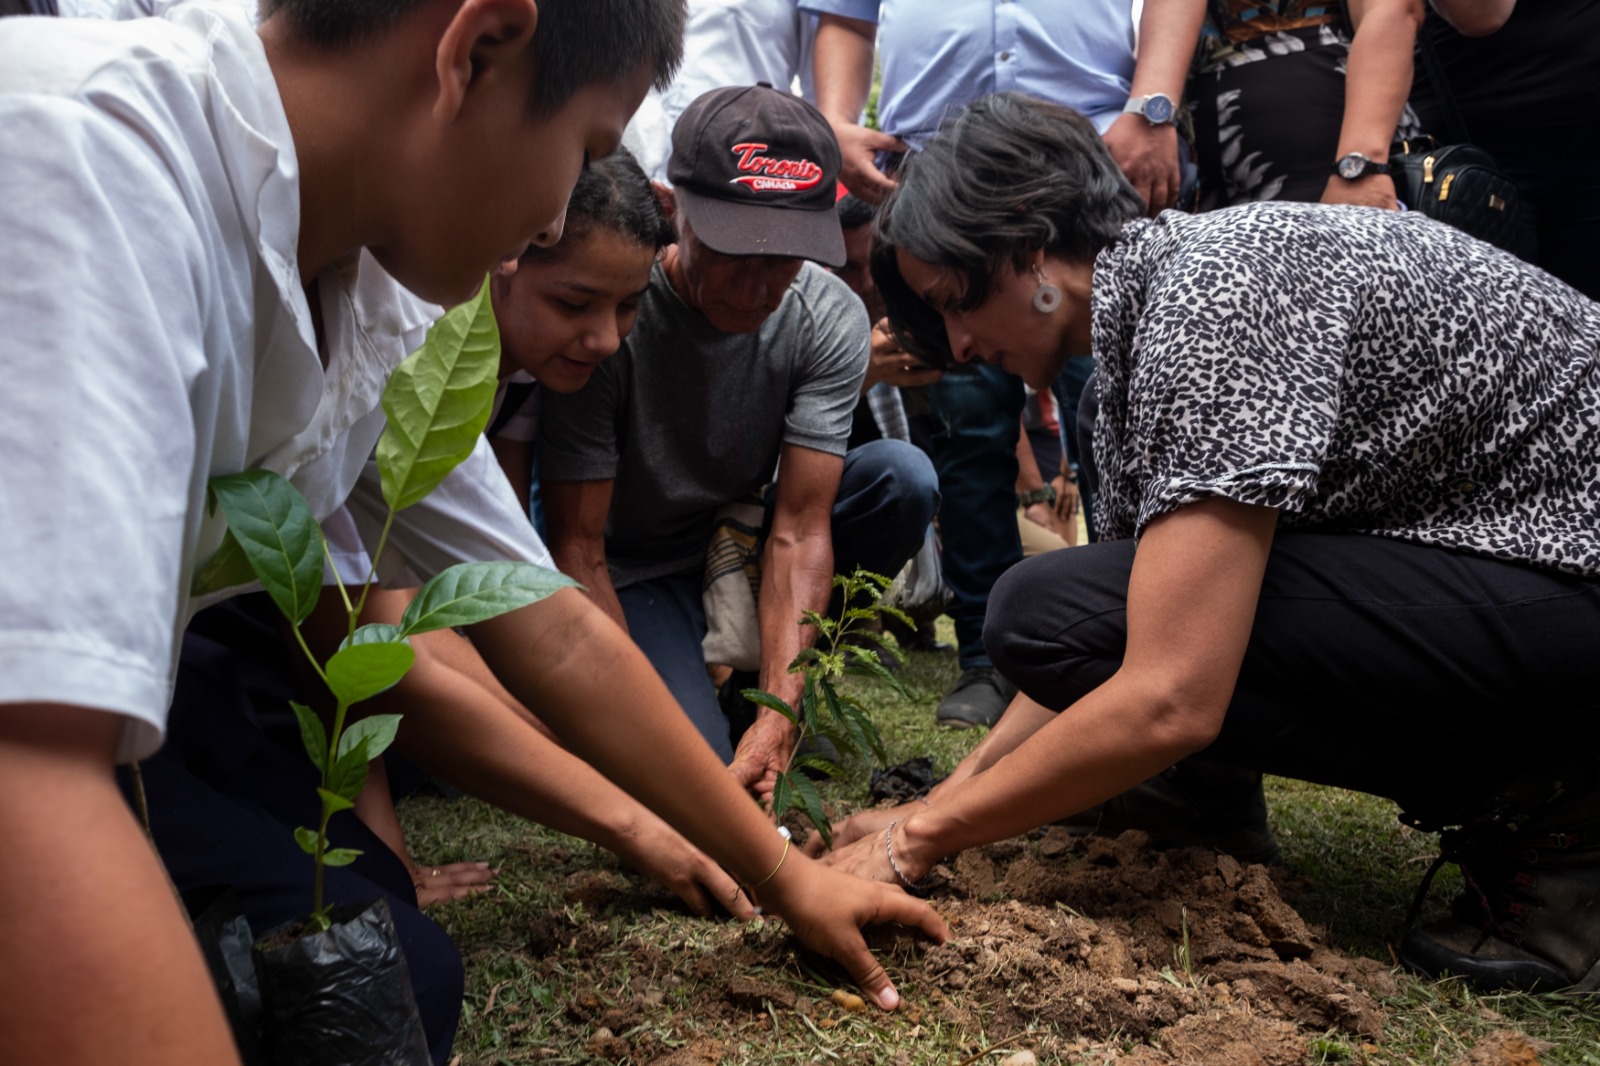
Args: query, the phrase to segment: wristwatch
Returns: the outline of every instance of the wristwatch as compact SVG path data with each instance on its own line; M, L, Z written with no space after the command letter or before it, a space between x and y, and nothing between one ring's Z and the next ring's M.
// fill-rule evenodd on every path
M1174 123L1177 108L1172 99L1164 93L1153 93L1147 95L1129 98L1123 109L1123 113L1139 114L1152 125L1162 125Z
M1333 173L1346 180L1353 181L1372 174L1390 174L1392 170L1390 164L1376 161L1359 152L1351 152L1342 157L1333 164Z
M1046 484L1037 488L1017 494L1018 505L1024 508L1040 503L1054 504L1057 499L1057 494L1055 489L1052 485Z

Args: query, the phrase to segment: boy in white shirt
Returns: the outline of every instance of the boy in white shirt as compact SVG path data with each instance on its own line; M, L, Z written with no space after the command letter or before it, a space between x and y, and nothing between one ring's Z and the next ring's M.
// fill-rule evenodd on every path
M496 262L533 242L558 240L565 198L584 159L610 153L647 87L672 72L683 20L680 0L269 0L258 36L234 4L189 4L132 24L22 19L0 21L0 243L18 257L0 279L0 355L8 385L0 400L0 552L9 564L0 576L0 834L17 875L0 882L0 1061L226 1064L237 1060L202 962L160 870L114 786L112 764L151 752L161 741L177 635L191 611L190 579L220 543L220 518L205 513L204 484L213 475L261 466L289 476L319 515L372 500L366 462L383 422L376 403L388 371L419 342L437 308L470 297ZM858 934L862 921L902 920L938 934L943 924L919 903L825 871L788 852L682 718L638 651L576 592L567 592L477 628L476 644L512 694L538 704L565 740L749 884L769 874L760 902L790 920L810 944L841 959L885 1008L898 999ZM391 543L424 576L461 560L546 557L483 448L428 501L407 512ZM600 689L615 693L605 717L590 713Z

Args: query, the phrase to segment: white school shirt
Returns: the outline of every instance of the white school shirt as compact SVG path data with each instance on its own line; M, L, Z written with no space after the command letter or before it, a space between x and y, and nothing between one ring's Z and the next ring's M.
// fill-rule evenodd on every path
M178 5L163 18L124 23L51 19L0 20L0 355L0 704L43 701L101 709L129 717L119 757L141 758L160 746L181 631L200 602L188 595L194 572L220 544L224 522L205 508L205 482L214 475L262 467L288 476L322 518L343 504L366 533L384 513L371 454L384 423L378 400L391 368L420 344L438 309L409 296L365 254L338 263L317 279L329 361L323 368L296 262L299 215L297 164L289 129L261 43L237 3ZM549 565L549 558L483 442L433 496L400 514L390 538L396 561L426 577L460 560L521 559Z

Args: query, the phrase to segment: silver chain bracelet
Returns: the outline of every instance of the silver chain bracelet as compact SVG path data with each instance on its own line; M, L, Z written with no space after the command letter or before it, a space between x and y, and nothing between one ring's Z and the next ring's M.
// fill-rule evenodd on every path
M900 819L894 819L888 825L885 832L885 849L887 858L892 871L902 884L908 889L914 891L920 890L923 886L918 882L914 882L907 878L896 861L892 849L892 830L898 823Z

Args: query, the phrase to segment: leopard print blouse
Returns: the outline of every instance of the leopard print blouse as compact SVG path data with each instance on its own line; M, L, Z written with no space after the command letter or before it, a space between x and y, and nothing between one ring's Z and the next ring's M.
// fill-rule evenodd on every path
M1217 496L1280 510L1280 527L1370 534L1600 576L1600 306L1537 268L1419 214L1310 204L1261 203L1196 215L1173 213L1131 223L1095 263L1092 310L1100 405L1093 443L1101 481L1095 519L1107 539L1137 537L1154 518L1196 501Z

